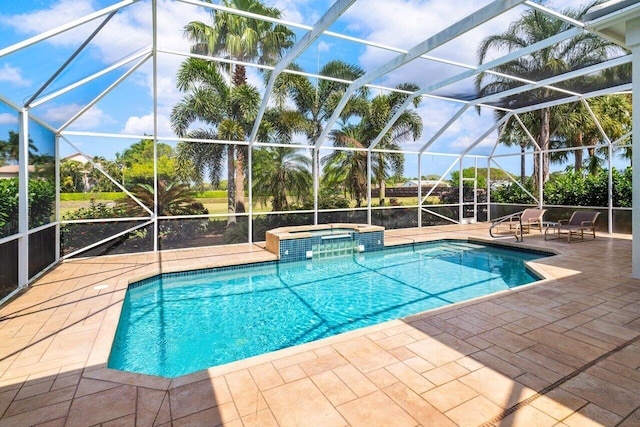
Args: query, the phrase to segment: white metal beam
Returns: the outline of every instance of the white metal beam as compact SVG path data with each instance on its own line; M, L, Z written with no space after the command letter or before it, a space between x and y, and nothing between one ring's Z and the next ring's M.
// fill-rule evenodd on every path
M310 31L314 28L311 26L281 19L264 16L211 3L207 3L200 0L177 0L181 2L209 9L232 14L249 18L282 25L307 31ZM389 51L401 54L406 54L408 50L365 39L351 36L331 31L325 31L322 35L347 41L366 46ZM421 55L420 58L463 68L474 69L474 65L465 64L460 62L428 55Z
M460 157L456 155L456 157L451 164L440 177L437 181L422 199L421 202L423 204L437 187L439 185L458 162ZM419 155L422 156L422 154Z
M144 51L124 59L102 70L63 88L50 94L36 100L32 103L31 108L35 108L43 104L74 89L94 80L131 62L148 55L150 49L145 49Z
M541 12L575 26L584 28L585 24L583 22L567 16L561 13L557 12L542 5L534 2L530 0L526 0L524 4L529 7L533 9L539 10Z
M0 57L10 54L21 49L32 45L84 24L98 18L140 1L141 0L125 0L78 19L44 32L21 42L0 50Z
M600 71L605 69L630 63L632 59L630 54L625 56L620 57L597 64L554 76L537 82L535 82L501 92L493 94L474 100L473 103L484 103L514 95L542 87L553 89L566 94L580 98L583 94L579 94L575 92L552 87L551 85L564 81ZM567 103L570 101L564 101L561 103ZM516 112L521 112L521 110L516 110Z
M631 276L636 279L640 279L640 225L640 185L640 173L634 173L631 178L632 200L633 211L631 213L632 234L631 257ZM640 94L640 17L626 22L626 40L631 50L633 56L632 73L632 88L635 95ZM631 162L637 168L640 163L640 96L631 96L633 116L632 121L633 137L632 135L633 147Z
M530 192L518 181L509 173L507 177L528 195L537 203L535 204L539 204L539 200ZM506 169L496 162L494 158L490 159L498 168L502 170L506 170Z
M438 89L474 76L491 69L515 60L521 57L571 38L576 36L583 31L580 29L572 29L556 35L547 39L510 53L494 60L485 63L473 69L466 71L445 79L421 89L417 91L408 97L377 137L372 141L372 146L377 145L382 138L391 128L401 115L412 102L415 97L429 93Z
M14 110L16 114L20 114L19 113L22 109L22 108L8 99L4 97L0 93L0 103L4 103L8 107ZM29 119L35 122L54 133L56 133L56 129L47 123L37 117L30 114Z
M508 122L508 120L506 120L504 125L501 129L491 152L489 156L489 159L493 157L502 137L503 134L506 129ZM513 117L513 113L508 113L510 117L509 118ZM488 167L490 166L490 162L489 161Z
M247 62L239 61L227 58L221 58L195 54L166 49L158 49L157 52L162 53L185 57L197 58L215 62L238 65L242 65L249 68L256 68L264 70L272 70L276 67L262 64L258 64ZM318 74L300 71L286 69L281 72L290 74L303 76L311 78L337 82L349 85L355 81L325 76ZM362 86L368 88L398 93L412 94L412 92L391 87L369 83ZM422 97L425 98L437 99L462 104L467 104L471 102L455 98L437 95L427 94L423 94ZM480 106L497 110L503 110L507 111L508 109L499 106L487 105ZM516 80L526 82L531 82L531 81L513 76L507 76ZM466 66L466 68L476 68L472 66ZM485 71L488 73L491 71Z
M159 211L158 166L158 58L156 53L158 37L157 24L157 0L152 0L152 43L153 63L152 82L153 104L153 155L154 163L153 167L154 189L153 241L153 251L157 253L159 244L159 224L158 217L160 213ZM136 68L137 65L131 68ZM144 60L139 63L144 62Z
M28 234L29 226L29 187L28 183L29 177L29 111L25 107L19 114L19 137L18 170L18 232L20 235L18 242L18 287L20 288L28 286L29 246L29 238Z
M264 93L261 105L256 117L249 141L251 146L255 142L261 120L266 109L276 79L281 72L290 64L319 37L321 36L323 32L339 18L356 0L337 0L321 18L316 23L311 31L309 32L297 43L293 47L278 63L274 68L271 74Z
M479 144L486 138L496 129L501 126L511 117L512 113L509 113L501 118L501 119L497 121L484 133L478 138L468 147L461 153L461 156L465 156L468 153Z
M604 130L598 118L594 113L586 99L583 99L582 102L599 131L607 146L608 156L608 182L607 201L608 207L607 211L608 221L608 232L609 234L613 233L613 182L612 171L613 167L612 163L613 159L612 158L613 154L612 143L610 139Z
M522 121L518 114L515 114L515 117L520 126L523 130L529 139L538 150L542 149L535 138L532 135L529 130Z
M74 122L88 110L92 107L109 93L123 81L129 77L133 73L150 58L154 55L150 52L148 55L143 58L130 69L128 70L119 78L85 106L59 128L58 127L57 133L60 133Z
M468 110L471 106L471 104L466 104L455 113L437 132L431 137L429 141L427 141L419 151L421 153L425 152L452 124L456 122L458 118Z
M631 55L626 56L617 58L587 67L562 74L515 88L498 93L479 98L466 104L465 108L460 110L422 147L421 152L423 152L439 138L445 130L453 124L468 107L479 105L498 99L518 94L541 87L545 87L567 93L575 93L568 91L559 89L550 85L603 70L607 68L618 66L631 62ZM390 127L399 116L398 112L387 126ZM580 99L586 95L575 94L576 99ZM541 107L532 106L531 110L539 109ZM568 102L563 100L563 103Z
M141 224L133 226L116 234L107 237L99 241L86 246L63 256L62 259L67 259L73 257L78 254L99 246L109 241L114 239L125 235L146 226L154 224L152 220L147 220ZM145 221L145 219L141 219L141 221Z
M573 96L556 100L512 110L514 113L519 114L540 109L568 103L599 96L608 95L625 91L630 90L633 84L630 83L603 89L587 93L577 96Z
M385 75L394 70L410 62L424 54L448 42L522 3L525 0L496 0L491 3L420 43L412 48L405 54L397 56L376 69L370 71L352 83L347 89L332 115L327 122L321 135L315 143L317 147L325 140L345 107L352 94L358 89L370 82Z
M109 14L88 37L47 80L24 104L26 107L30 107L31 102L37 98L73 61L106 25L115 15L116 11Z

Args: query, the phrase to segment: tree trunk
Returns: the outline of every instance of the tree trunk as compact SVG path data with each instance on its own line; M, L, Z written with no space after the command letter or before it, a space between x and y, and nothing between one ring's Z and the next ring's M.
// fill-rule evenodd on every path
M526 159L525 154L526 144L522 143L520 145L521 149L520 170L520 180L522 185L524 186L526 181Z
M227 155L228 189L227 187L228 195L228 215L227 226L235 225L236 221L235 212L235 179L234 156L234 146L230 144L227 147Z
M236 161L234 169L235 171L235 213L245 213L244 180L244 171L245 157L241 146L236 146L235 149ZM235 65L232 78L232 83L234 87L239 87L242 85L247 83L246 70L245 66L241 65Z
M235 180L236 188L235 192L236 212L239 213L244 213L245 211L244 176L244 170L245 158L244 151L242 146L236 146L235 151L236 151Z
M241 65L236 65L234 71L232 79L232 82L235 87L238 87L242 85L247 83L246 73L246 69L245 66Z
M581 170L583 166L583 152L582 148L574 151L574 170L577 171ZM574 147L583 147L583 133L579 132L574 143Z
M597 175L598 170L599 166L599 162L596 156L596 152L595 148L592 147L587 149L588 154L589 158L589 163L588 170L589 168L589 173L594 176ZM590 145L597 143L597 141L589 141Z
M544 151L542 155L542 165L540 162L539 154L534 154L534 163L533 186L537 191L539 188L539 178L542 174L542 184L546 183L549 178L549 154L546 150L549 148L550 130L550 112L549 108L545 108L540 111L541 117L540 133L537 140L540 149Z
M385 174L383 153L378 153L378 173L379 179L378 177L379 189L379 206L385 206L385 194L386 184L384 176Z

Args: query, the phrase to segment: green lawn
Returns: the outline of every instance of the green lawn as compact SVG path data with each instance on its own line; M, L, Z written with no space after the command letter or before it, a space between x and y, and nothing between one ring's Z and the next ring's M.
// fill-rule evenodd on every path
M113 204L114 202L127 196L123 193L61 193L61 198L60 213L62 218L68 213L84 207L89 207L92 200L96 203ZM223 214L227 213L227 204L226 191L209 191L196 194L196 200L204 205L210 214ZM395 199L404 206L413 206L417 205L418 201L416 197L408 197ZM272 211L270 203L264 204L256 203L253 208L254 213L268 212ZM438 197L433 196L428 198L428 203L433 204L439 201ZM379 206L378 199L372 199L372 206L376 207ZM355 207L355 201L351 201L350 207ZM387 203L391 199L387 198ZM366 207L366 203L364 205L360 207Z

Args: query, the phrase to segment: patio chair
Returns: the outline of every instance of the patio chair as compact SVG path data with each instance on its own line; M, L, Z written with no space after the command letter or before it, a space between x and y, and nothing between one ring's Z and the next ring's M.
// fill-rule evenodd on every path
M520 222L522 224L523 232L530 232L532 227L537 228L542 234L542 226L543 216L547 209L527 208L522 212L520 216L512 216L507 222L509 225L510 230L515 229L517 230L520 226Z
M588 234L592 234L595 240L595 223L600 213L601 212L585 211L574 211L570 219L568 220L559 220L558 223L557 230L558 234L568 234L568 242L571 242L571 235L579 235L583 240L585 232Z

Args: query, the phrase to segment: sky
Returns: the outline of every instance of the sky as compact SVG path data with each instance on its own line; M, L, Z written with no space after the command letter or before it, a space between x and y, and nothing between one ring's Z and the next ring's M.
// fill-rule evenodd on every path
M359 0L330 27L331 31L402 49L409 49L461 18L487 4L488 0ZM79 149L87 154L113 158L142 136L153 134L153 69L151 59L147 61L68 127L67 131L117 133L132 137L111 139L82 136L67 136L76 147L61 142L61 156L73 154ZM120 10L77 57L40 95L53 94L108 67L141 54L152 44L151 0L141 0ZM19 106L26 102L51 75L95 29L101 18L0 58L0 98ZM28 0L0 2L0 50L106 7L116 4L118 0ZM314 73L331 59L341 59L370 71L398 55L385 49L366 46L324 35L295 61L305 70ZM138 59L134 59L127 64L33 108L30 113L57 129L123 75ZM183 36L183 25L195 20L210 22L208 13L201 8L171 0L158 0L158 49L165 51L189 52L189 43ZM447 60L470 65L477 64L475 48L478 42L489 35L502 32L527 7L519 6L513 10L434 50L431 54ZM158 137L174 137L168 118L172 108L184 96L175 87L175 73L184 56L161 53L157 57ZM445 153L458 153L482 135L495 121L490 111L470 109L435 142L430 150ZM387 87L412 81L422 86L462 72L464 68L420 59L372 82ZM423 118L424 130L419 141L403 144L406 149L418 150L463 106L457 103L435 99L423 102L417 111ZM265 0L265 4L281 9L285 20L311 27L332 4L327 0ZM0 139L4 139L10 129L17 130L17 113L0 101ZM430 155L425 161L436 173L449 166L453 159ZM582 5L580 0L546 1L546 6L556 10ZM447 89L447 93L469 93L472 88L470 79ZM493 134L474 151L479 154L489 154L497 135ZM408 156L405 176L417 176L416 156ZM248 75L250 83L263 89L262 76L252 68ZM303 30L295 29L298 40L305 34Z

